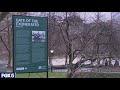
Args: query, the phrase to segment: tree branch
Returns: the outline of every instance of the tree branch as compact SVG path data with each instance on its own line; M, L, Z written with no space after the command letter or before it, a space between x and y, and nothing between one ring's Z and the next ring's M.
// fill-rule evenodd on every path
M11 52L9 50L2 37L0 35L0 38L1 40L8 52Z
M0 22L10 13L8 12L2 12L0 15Z

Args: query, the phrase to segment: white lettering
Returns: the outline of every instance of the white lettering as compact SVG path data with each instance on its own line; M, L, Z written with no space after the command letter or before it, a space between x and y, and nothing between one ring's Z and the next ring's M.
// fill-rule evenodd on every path
M25 19L20 19L16 18L16 22L25 22Z
M30 19L26 19L26 22L30 22L32 20Z
M24 67L18 67L20 68L16 68L16 70L24 70Z
M10 77L10 74L1 74L2 79L4 77Z
M11 74L11 77L14 78L15 77L14 74Z

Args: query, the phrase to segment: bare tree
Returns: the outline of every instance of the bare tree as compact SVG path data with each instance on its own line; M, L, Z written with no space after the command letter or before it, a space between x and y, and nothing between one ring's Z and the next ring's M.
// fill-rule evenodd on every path
M9 68L13 67L11 65L13 57L12 53L13 55L13 46L12 48L13 36L12 38L13 34L12 30L13 32L12 27L12 15L16 15L19 14L24 15L28 14L25 12L17 13L19 12L14 12L8 13L10 12L4 12L3 14L2 12L0 16L1 20L0 18L2 26L0 32L0 37L1 41L3 44L2 48L6 47L5 48L7 49L3 49L2 52L8 52L4 54L6 54L6 58L7 57L8 57L8 60L7 58L5 59L8 61L7 65L8 63L8 68ZM7 38L4 38L5 37Z

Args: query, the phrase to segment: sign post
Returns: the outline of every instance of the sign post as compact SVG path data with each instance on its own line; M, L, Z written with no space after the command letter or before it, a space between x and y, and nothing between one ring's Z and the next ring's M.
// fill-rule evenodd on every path
M14 50L13 54L14 62L14 72L18 73L37 72L47 72L48 70L48 49L47 42L48 44L47 35L48 37L47 32L48 26L47 22L47 17L42 17L26 16L13 16L13 45Z

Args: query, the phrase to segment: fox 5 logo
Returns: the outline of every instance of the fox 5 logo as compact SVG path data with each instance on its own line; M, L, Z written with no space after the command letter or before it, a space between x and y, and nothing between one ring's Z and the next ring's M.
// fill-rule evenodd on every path
M1 73L1 78L15 78L15 73Z

